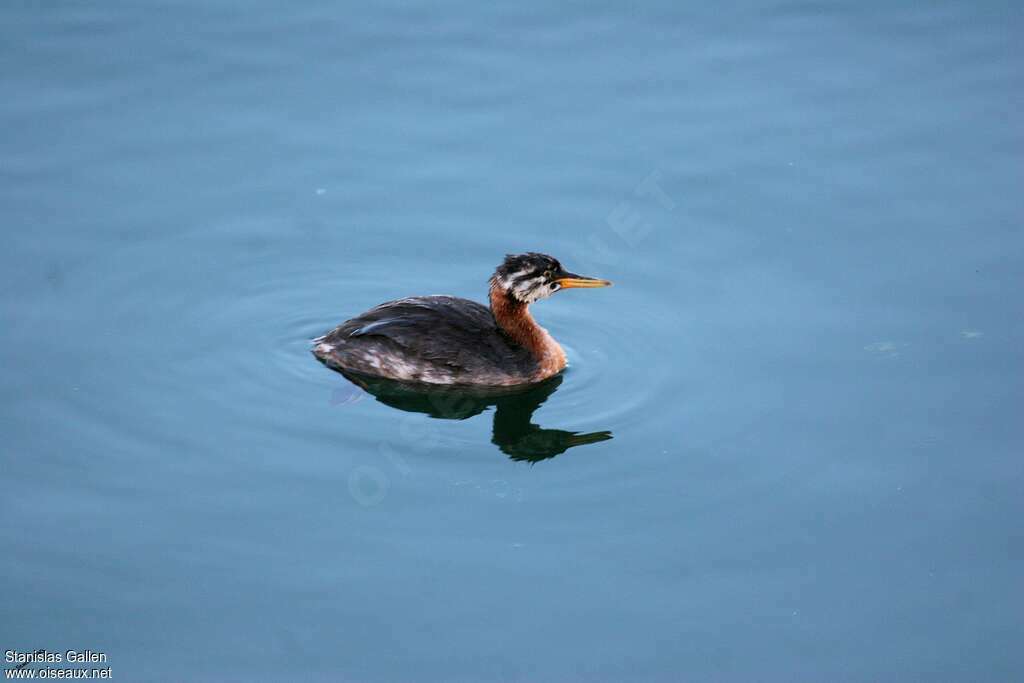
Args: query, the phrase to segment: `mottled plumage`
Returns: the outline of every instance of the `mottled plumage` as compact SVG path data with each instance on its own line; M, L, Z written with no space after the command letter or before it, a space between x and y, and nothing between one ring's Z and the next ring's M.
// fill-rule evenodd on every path
M522 377L536 373L537 362L527 349L513 342L498 326L489 309L476 302L451 296L425 296L406 298L382 304L347 322L315 341L314 353L327 365L375 376L434 384L477 384L502 385L522 383Z
M607 282L569 274L550 256L531 253L508 256L492 277L490 283L490 308L466 299L441 295L405 298L384 303L348 321L314 341L313 354L328 366L372 376L427 384L508 386L540 381L560 372L565 367L565 356L558 344L529 316L528 305L564 287L604 286Z

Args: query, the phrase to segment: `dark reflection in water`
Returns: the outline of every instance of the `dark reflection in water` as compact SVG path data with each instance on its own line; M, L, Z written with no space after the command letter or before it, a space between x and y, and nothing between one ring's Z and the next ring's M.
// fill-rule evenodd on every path
M542 427L532 422L534 412L557 391L564 378L558 375L538 384L523 388L451 388L401 382L345 372L339 373L372 395L380 402L403 411L423 413L435 418L462 420L481 414L490 407L494 407L492 442L504 453L514 460L535 462L556 456L573 447L600 442L613 438L610 430L585 433Z

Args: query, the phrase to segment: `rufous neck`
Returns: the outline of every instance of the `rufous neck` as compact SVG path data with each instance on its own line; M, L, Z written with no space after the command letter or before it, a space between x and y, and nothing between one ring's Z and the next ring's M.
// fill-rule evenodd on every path
M565 353L555 340L541 327L535 322L528 310L528 305L518 301L509 296L505 289L492 282L489 295L491 310L496 322L514 341L528 350L537 362L538 367L534 378L538 380L545 379L561 371L566 365Z
M528 309L528 305L515 300L499 285L492 283L490 287L489 298L491 311L498 325L517 343L531 351L536 358L540 359L544 351L543 339L545 335L544 331L534 320Z

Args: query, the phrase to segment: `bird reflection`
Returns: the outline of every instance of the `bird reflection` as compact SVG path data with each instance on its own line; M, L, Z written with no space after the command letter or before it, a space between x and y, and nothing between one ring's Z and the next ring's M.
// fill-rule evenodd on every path
M342 371L345 377L372 395L380 402L403 411L424 413L434 418L462 420L481 414L490 407L494 407L492 442L513 460L535 462L554 457L573 447L596 443L614 438L609 431L583 433L542 427L532 422L533 413L557 390L563 379L561 374L526 388L468 388L434 387L401 382Z

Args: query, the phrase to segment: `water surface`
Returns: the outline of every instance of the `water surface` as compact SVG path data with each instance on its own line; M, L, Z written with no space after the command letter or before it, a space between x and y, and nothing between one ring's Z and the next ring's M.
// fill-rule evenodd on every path
M655 3L631 10L532 3L486 10L470 2L418 7L194 3L7 3L0 11L2 282L0 504L0 647L104 650L118 680L570 681L575 680L1013 680L1021 671L1023 323L1018 297L1024 266L1021 193L1022 11L1013 3ZM315 362L308 340L369 307L402 295L446 293L484 301L487 278L506 252L550 252L572 270L616 281L614 289L559 293L534 313L569 352L570 369L533 410L506 403L514 436L529 428L611 436L545 457L517 457L494 405L470 406L461 420L388 405Z

